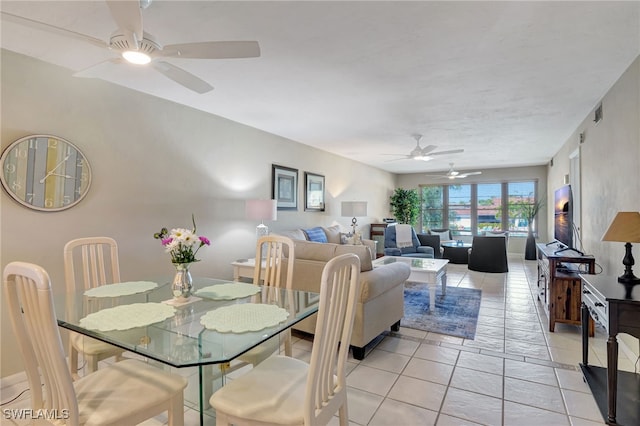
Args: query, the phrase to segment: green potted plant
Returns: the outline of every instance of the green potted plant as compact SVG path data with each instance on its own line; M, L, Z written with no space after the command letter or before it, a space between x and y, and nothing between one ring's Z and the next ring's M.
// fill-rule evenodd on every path
M545 203L543 199L540 199L535 202L529 202L533 195L531 195L525 199L524 197L517 201L513 202L510 206L513 212L513 216L527 221L528 233L525 248L525 260L536 260L537 256L536 254L535 239L533 232L533 222Z
M414 189L407 189L397 188L390 198L391 202L390 203L393 215L400 224L409 224L414 226L419 214L420 200L417 191Z

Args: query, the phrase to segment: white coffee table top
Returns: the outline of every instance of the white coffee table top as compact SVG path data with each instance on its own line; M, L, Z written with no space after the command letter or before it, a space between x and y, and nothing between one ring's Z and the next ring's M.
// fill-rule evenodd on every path
M384 256L373 261L373 266L380 266L388 264L400 262L409 265L412 270L417 271L422 271L437 272L444 268L449 263L448 259L415 258L408 257L388 256Z

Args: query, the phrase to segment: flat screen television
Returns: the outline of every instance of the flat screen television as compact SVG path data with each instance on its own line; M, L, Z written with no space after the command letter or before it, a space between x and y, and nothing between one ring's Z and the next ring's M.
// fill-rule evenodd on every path
M573 208L571 186L569 185L565 185L555 191L554 208L554 238L565 246L571 248L573 247L573 220L572 216Z

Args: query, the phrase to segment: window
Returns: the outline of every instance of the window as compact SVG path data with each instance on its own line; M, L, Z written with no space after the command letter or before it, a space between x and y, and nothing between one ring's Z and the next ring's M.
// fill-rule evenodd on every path
M471 220L471 185L451 185L447 187L449 191L448 204L448 228L457 231L471 231L472 227Z
M537 181L523 181L519 182L485 183L480 184L420 185L421 207L421 228L423 233L429 229L450 228L454 235L469 234L478 235L487 230L509 230L512 235L527 235L529 224L527 219L522 217L521 210L517 208L517 204L534 205L537 201ZM531 225L535 233L537 225L535 221Z

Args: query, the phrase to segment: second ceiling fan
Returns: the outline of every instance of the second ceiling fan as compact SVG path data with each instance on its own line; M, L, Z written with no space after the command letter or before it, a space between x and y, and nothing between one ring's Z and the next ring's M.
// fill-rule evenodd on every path
M479 175L483 172L479 171L471 172L459 172L454 169L454 163L449 163L450 167L449 171L445 175L439 174L427 174L429 177L453 179L460 179L465 178L469 176L475 175Z
M420 141L423 136L419 134L415 134L411 136L413 136L416 141L416 147L408 154L400 156L403 157L387 161L394 161L410 159L422 161L429 161L433 159L433 157L441 155L461 153L464 152L464 149L458 149L443 151L435 151L438 146L430 145L423 148L420 145ZM394 155L399 156L401 155L395 154L384 154L387 155Z

